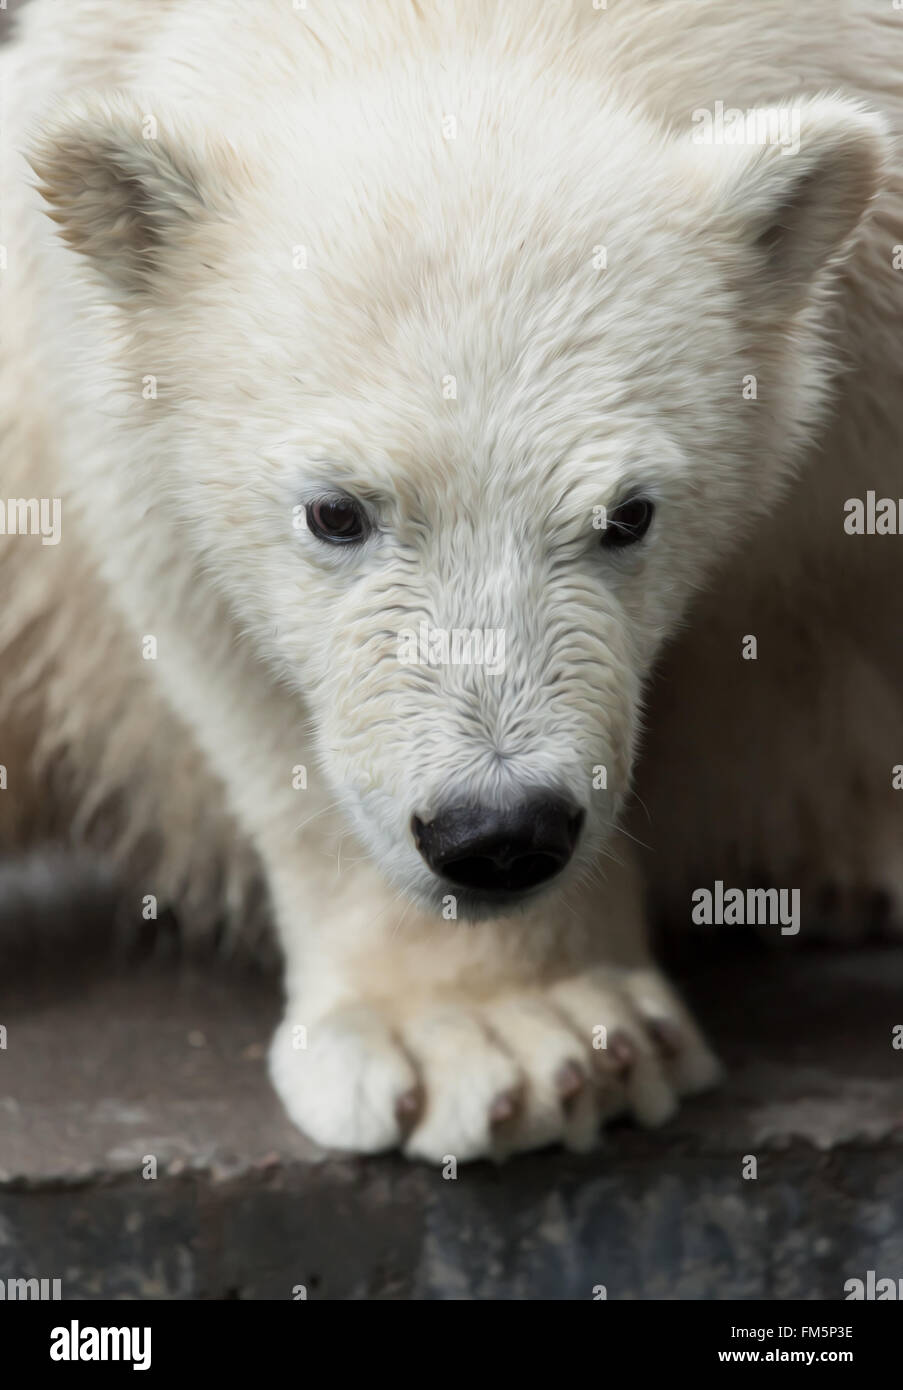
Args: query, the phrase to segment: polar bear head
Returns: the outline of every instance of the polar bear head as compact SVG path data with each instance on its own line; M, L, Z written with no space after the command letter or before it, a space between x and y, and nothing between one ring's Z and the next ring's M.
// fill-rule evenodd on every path
M371 78L338 76L309 99L258 93L235 120L165 112L163 102L117 93L80 99L46 129L32 160L65 241L80 255L79 291L105 307L118 380L156 379L156 399L131 406L121 485L145 494L276 681L293 691L326 779L382 871L424 904L457 893L464 915L505 910L546 885L563 889L596 862L628 796L646 681L659 651L721 559L772 507L823 415L834 358L829 311L836 270L879 183L882 123L854 102L826 96L786 106L800 122L798 146L696 144L690 124L668 129L561 73L462 76L453 100L440 102L425 75L405 69Z

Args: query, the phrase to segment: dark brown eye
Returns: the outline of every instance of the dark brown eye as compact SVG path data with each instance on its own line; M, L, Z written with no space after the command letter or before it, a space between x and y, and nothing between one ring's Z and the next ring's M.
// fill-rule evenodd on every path
M370 530L366 514L360 503L349 497L333 497L319 500L308 504L306 510L308 528L316 537L333 544L347 544L363 541Z
M654 505L650 500L643 498L635 498L626 501L612 511L607 518L607 524L601 535L601 545L607 549L619 549L635 544L643 538L649 529L654 515Z

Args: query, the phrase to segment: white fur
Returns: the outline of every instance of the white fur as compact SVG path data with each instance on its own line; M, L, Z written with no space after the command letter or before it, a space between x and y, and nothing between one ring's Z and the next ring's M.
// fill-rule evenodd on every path
M865 792L866 821L849 827L807 759L826 742L854 780L862 771L839 692L873 692L893 730L900 704L861 638L858 603L887 591L886 554L843 537L841 499L895 480L901 432L899 273L890 268L900 221L900 81L887 54L900 17L851 0L835 25L814 0L643 4L390 3L294 11L284 0L168 0L142 7L104 0L63 7L33 0L20 38L0 60L4 108L2 189L7 247L0 410L10 425L1 457L9 495L63 496L63 542L53 550L5 541L0 563L8 603L0 622L21 832L29 777L53 760L71 772L77 826L104 841L138 891L199 911L220 878L234 920L256 871L264 875L286 959L287 1014L271 1053L272 1076L292 1117L322 1142L369 1151L401 1144L420 1158L495 1156L557 1140L586 1147L601 1120L623 1108L654 1124L718 1070L695 1027L648 959L643 884L627 829L645 686L657 668L639 783L657 853L642 875L654 903L686 911L688 874L759 868L820 880L838 845L888 819L889 746ZM409 824L451 798L498 804L550 783L565 784L588 817L576 860L529 908L477 924L442 920L443 889L416 852ZM691 112L720 99L728 106L799 104L800 149L695 146ZM505 670L399 663L399 632L420 624L505 631ZM368 502L379 529L361 548L330 549L292 523L298 506L337 485ZM641 548L604 555L591 516L634 488L656 499L655 525ZM848 873L866 888L903 884L896 858ZM592 1045L599 1025L628 1039L628 1062ZM747 632L763 646L755 672L738 655ZM658 1048L648 1022L666 1019L678 1046ZM108 804L120 792L128 809L117 833ZM141 661L142 635L157 637L157 661ZM810 715L815 737L791 721L784 709ZM812 649L807 672L794 666L798 641ZM608 768L608 792L592 790L597 765ZM293 789L295 765L308 767L307 791ZM758 400L740 394L752 372Z

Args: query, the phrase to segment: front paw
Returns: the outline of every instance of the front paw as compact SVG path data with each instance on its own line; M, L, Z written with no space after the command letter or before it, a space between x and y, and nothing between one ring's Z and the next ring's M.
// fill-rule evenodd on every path
M435 998L389 1006L363 1002L338 1008L308 1026L299 1007L291 1010L275 1035L270 1054L271 1078L293 1121L323 1146L373 1153L399 1147L410 1156L439 1163L449 1154L461 1161L496 1158L558 1142L578 1152L591 1148L602 1123L626 1112L648 1127L662 1123L676 1111L679 1097L704 1089L718 1080L720 1068L681 1002L657 971L596 968L544 988L495 993L487 999Z

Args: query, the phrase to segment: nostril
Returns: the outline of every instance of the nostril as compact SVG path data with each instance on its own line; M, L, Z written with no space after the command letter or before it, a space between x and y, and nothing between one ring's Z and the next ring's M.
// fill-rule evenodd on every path
M547 793L502 808L477 805L457 805L442 809L429 822L414 814L410 824L416 847L433 872L451 883L487 892L518 892L534 887L560 873L571 858L585 818L584 811L557 794Z
M524 891L554 877L565 865L567 858L548 854L522 854L515 856L474 856L448 861L441 866L442 876L459 885L490 892L507 892Z

